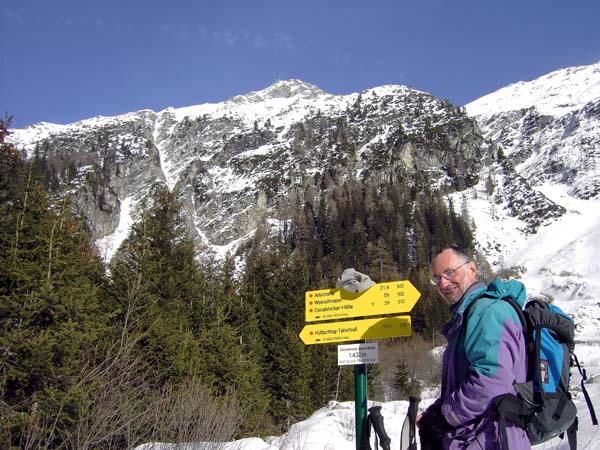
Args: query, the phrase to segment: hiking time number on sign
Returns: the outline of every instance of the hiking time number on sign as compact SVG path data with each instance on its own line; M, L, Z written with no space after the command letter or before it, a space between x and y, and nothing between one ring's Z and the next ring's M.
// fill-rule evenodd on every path
M311 291L305 292L306 318L307 322L341 319L346 319L356 317L402 313L410 312L420 297L420 293L409 280L399 281L375 284L362 293L350 293L340 288Z

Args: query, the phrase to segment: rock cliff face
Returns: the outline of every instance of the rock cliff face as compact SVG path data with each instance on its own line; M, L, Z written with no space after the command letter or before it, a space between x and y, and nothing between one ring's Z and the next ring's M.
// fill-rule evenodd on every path
M479 99L466 106L467 112L478 120L484 135L502 147L505 153L512 161L518 173L536 187L545 183L571 185L571 194L581 199L597 198L600 193L600 62L594 65L568 68L556 71L532 81L516 83Z
M141 111L110 118L99 117L64 126L43 123L15 132L11 137L19 148L45 160L57 187L66 185L75 207L87 220L102 254L110 260L139 211L140 206L153 187L163 186L176 191L183 203L188 227L200 251L211 249L219 253L229 250L254 231L260 222L289 219L289 202L304 202L306 192L318 192L324 183L342 183L350 177L380 183L402 177L414 184L426 185L443 193L464 189L477 183L482 166L492 164L498 150L483 138L475 121L467 116L464 110L423 92L401 86L384 86L345 96L334 96L299 80L278 81L264 90L235 97L218 104L207 104L158 112Z

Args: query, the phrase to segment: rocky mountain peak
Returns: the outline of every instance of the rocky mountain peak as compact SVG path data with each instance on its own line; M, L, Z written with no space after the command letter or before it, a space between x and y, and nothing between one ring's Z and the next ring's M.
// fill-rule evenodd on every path
M226 103L257 103L272 99L290 99L294 98L303 99L314 99L320 96L327 94L315 85L296 79L290 79L288 80L278 80L268 87L264 89L237 96L227 100Z

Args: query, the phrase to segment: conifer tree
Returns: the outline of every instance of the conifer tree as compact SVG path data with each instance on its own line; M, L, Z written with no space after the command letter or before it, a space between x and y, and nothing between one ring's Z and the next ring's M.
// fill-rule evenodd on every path
M399 399L408 399L409 396L414 395L420 395L420 386L417 380L412 378L406 361L400 360L397 365L393 381L392 386L396 391L399 396Z
M392 255L383 238L379 238L376 242L367 244L366 266L366 270L371 276L379 282L385 282L399 280L400 278L395 261L393 260Z
M117 311L123 333L142 333L138 351L151 357L155 363L154 376L156 385L182 380L189 376L197 377L216 394L222 395L234 392L240 400L245 418L243 429L247 431L256 429L268 408L268 399L265 395L260 371L256 324L252 307L239 301L233 276L231 261L222 267L213 262L200 265L196 262L192 241L186 233L179 203L175 193L159 189L151 203L144 209L140 220L133 225L131 234L122 247L111 270Z

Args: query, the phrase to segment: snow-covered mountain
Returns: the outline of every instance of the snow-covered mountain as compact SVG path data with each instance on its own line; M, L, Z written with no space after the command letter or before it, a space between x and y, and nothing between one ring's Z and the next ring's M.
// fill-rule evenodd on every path
M110 260L139 211L140 205L156 185L179 191L190 230L200 248L222 254L252 234L260 222L274 225L289 218L293 204L302 204L320 190L324 181L341 183L347 176L379 181L401 176L410 180L419 179L443 192L452 192L474 221L481 249L495 269L522 266L531 289L571 304L574 312L580 309L576 301L597 299L600 292L593 260L588 258L600 244L598 233L600 181L600 64L559 70L529 82L518 82L459 108L423 92L402 86L383 86L344 96L331 95L301 80L278 81L265 89L230 98L222 102L154 112L145 110L114 117L98 117L67 125L41 123L13 132L11 139L22 151L44 157L58 184L66 180L76 208L86 218L102 254Z
M398 176L428 184L443 193L452 192L459 211L467 211L475 226L480 248L495 270L520 266L531 291L566 302L569 312L581 314L600 295L600 283L595 275L594 251L599 247L600 193L600 62L595 65L562 69L528 82L518 82L459 108L423 92L402 86L382 86L354 94L338 96L325 93L316 86L297 80L279 81L263 90L236 96L222 102L154 112L145 110L114 117L98 117L67 125L42 123L13 132L10 139L27 154L44 157L58 185L66 180L76 209L86 218L101 253L108 261L113 255L152 189L160 185L177 191L183 203L189 228L200 250L223 254L251 236L260 222L275 226L289 219L294 206L314 200L324 183L341 183L349 176L379 182Z

